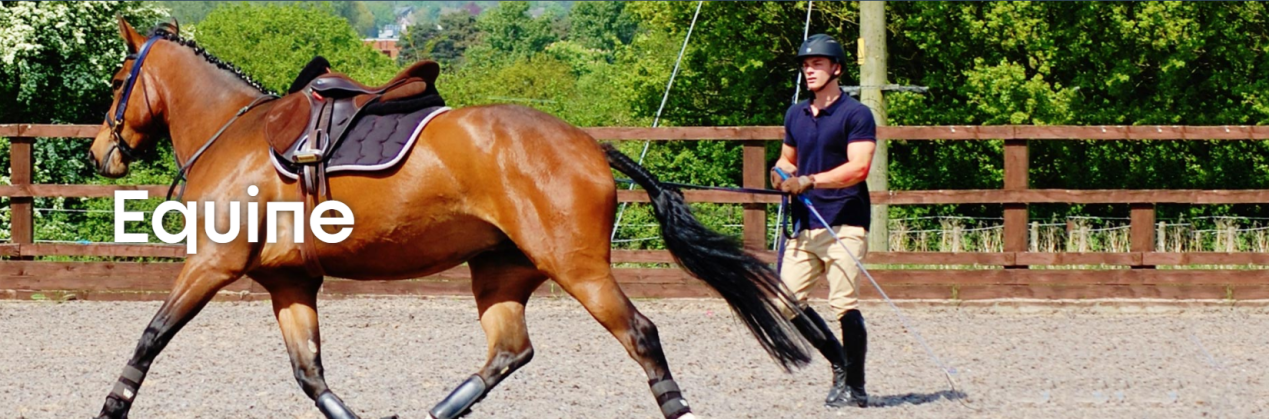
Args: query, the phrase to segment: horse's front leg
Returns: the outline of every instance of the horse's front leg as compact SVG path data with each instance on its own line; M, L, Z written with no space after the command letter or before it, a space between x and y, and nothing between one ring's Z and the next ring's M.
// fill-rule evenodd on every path
M243 266L227 267L224 258L208 254L188 259L181 272L171 293L144 331L131 358L125 366L121 375L107 397L98 419L126 419L140 387L154 360L182 327L190 321L214 296L219 290L233 282L241 276Z
M317 306L317 294L323 282L322 277L310 277L302 273L266 272L252 272L251 277L264 286L271 296L274 312L282 333L287 351L292 363L295 378L306 395L315 402L319 411L328 419L356 419L360 418L326 385L321 358L321 344Z

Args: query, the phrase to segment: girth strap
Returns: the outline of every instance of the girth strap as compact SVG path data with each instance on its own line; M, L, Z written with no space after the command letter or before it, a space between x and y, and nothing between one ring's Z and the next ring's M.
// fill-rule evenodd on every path
M326 274L321 264L316 248L316 238L312 231L313 225L308 225L303 228L304 236L300 248L301 257L304 263L306 271L311 277L324 278ZM303 176L298 183L303 203L304 210L302 216L304 220L297 220L296 226L308 223L311 219L311 215L315 208L320 203L323 193L311 194L306 192L305 180ZM317 182L324 185L326 179L320 174L324 171L319 167L314 170ZM320 190L325 191L324 186Z

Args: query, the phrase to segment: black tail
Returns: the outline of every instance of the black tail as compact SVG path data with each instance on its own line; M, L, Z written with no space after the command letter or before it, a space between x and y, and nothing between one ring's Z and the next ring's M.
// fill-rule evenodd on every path
M679 264L693 276L704 281L724 298L769 354L787 370L792 366L805 366L810 360L800 335L792 324L782 315L781 306L798 307L772 268L748 253L733 239L708 229L694 217L679 191L671 186L661 184L655 176L609 144L602 144L610 166L630 177L648 192L656 216L662 225L662 234L669 250Z

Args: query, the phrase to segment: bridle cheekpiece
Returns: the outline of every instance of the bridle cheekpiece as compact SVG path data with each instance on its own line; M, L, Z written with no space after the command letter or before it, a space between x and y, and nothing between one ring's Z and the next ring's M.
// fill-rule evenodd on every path
M134 64L124 81L123 89L113 117L108 114L106 120L111 129L112 137L115 141L111 151L117 150L126 158L132 161L135 157L135 150L123 138L121 133L128 101L138 78L145 59L152 45L162 37L153 35L141 48L138 53L128 55L124 60L135 59ZM102 159L107 161L110 152Z

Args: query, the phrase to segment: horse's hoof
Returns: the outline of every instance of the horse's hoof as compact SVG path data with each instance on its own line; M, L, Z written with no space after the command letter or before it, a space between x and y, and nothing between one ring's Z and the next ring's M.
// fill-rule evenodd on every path
M696 418L692 413L688 413L678 418L681 419L696 419Z
M387 417L381 418L384 419L400 419L399 416L394 414L394 415Z

